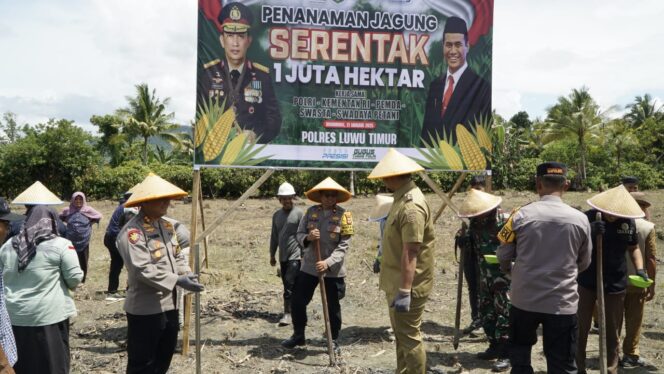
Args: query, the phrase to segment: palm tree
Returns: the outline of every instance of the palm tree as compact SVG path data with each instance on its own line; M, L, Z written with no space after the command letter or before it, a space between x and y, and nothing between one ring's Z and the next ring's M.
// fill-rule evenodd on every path
M618 171L620 168L621 160L625 150L638 146L639 142L634 129L630 127L630 124L624 119L613 119L607 125L606 146L611 147L615 150L616 162Z
M583 87L580 89L573 89L571 94L566 97L562 96L558 98L557 104L548 109L547 124L547 129L545 139L545 143L549 143L553 141L568 138L574 138L577 142L580 158L578 168L580 178L582 182L586 180L586 167L587 145L589 140L597 136L601 126L605 120L606 112L602 112L599 107L590 94L588 88Z
M647 93L643 96L636 96L634 101L635 102L626 106L630 111L625 115L625 119L629 121L633 128L639 128L647 119L652 118L657 120L664 119L664 105L657 106L650 94Z
M150 90L147 84L139 84L135 86L136 90L136 96L132 97L126 97L129 106L118 110L117 114L121 116L124 120L122 124L123 132L130 134L135 134L143 138L143 163L147 165L148 159L148 142L149 138L155 136L161 138L171 144L179 144L179 139L176 134L169 131L176 129L177 125L171 122L174 117L174 112L166 113L166 107L171 99L167 98L162 101L156 96L156 90Z

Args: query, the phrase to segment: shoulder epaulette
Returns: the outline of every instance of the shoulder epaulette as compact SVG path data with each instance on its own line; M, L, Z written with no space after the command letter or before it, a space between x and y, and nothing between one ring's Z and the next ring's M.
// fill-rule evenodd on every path
M206 69L219 63L220 61L220 59L215 59L203 65L205 69Z
M255 62L254 63L253 61L252 66L258 70L262 71L269 74L269 68L265 66Z

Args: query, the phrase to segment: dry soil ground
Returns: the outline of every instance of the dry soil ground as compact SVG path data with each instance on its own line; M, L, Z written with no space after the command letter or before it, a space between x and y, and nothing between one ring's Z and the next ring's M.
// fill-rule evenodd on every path
M377 288L378 278L371 270L378 232L378 224L366 221L373 202L373 197L357 197L344 205L354 213L356 230L348 257L347 297L342 301L343 327L340 340L342 347L341 364L337 367L328 367L320 298L317 293L309 307L310 325L307 330L308 344L306 349L289 351L280 347L279 342L291 334L291 327L277 327L282 305L280 281L268 260L268 242L271 214L280 207L276 200L249 200L210 237L209 268L203 270L202 280L207 287L202 296L202 373L392 373L395 366L395 349L388 332L389 322L384 297ZM85 288L76 293L79 316L72 320L71 336L72 373L123 373L126 365L126 324L121 302L108 302L98 293L106 289L109 256L102 242L104 228L116 203L108 201L91 203L105 215L102 225L95 229L90 258L90 272ZM459 349L455 351L452 346L457 269L452 249L453 235L460 223L447 208L436 225L437 241L437 255L435 287L427 306L423 326L429 367L445 373L490 373L490 363L476 359L474 354L485 349L487 344L482 332L462 338ZM648 304L641 343L641 354L653 364L649 368L624 370L628 373L664 372L664 338L663 287L658 285L657 298ZM170 373L195 373L193 346L188 357L175 353ZM508 210L537 198L533 193L505 192L502 206ZM224 200L204 201L207 224L223 212L232 203ZM654 220L659 227L664 227L664 215L660 210L664 202L664 191L651 191L650 196L654 203ZM184 222L189 222L191 206L177 201L171 208L170 215ZM591 335L588 351L590 372L597 372L598 354L596 335ZM533 360L536 371L543 374L546 369L540 340L533 350ZM570 205L588 208L585 201L591 194L569 193L564 198ZM463 308L462 326L470 321L467 303ZM436 210L442 202L431 194L428 201ZM459 194L453 199L458 202L465 196ZM307 202L301 200L297 203L304 207ZM125 271L120 282L125 283Z

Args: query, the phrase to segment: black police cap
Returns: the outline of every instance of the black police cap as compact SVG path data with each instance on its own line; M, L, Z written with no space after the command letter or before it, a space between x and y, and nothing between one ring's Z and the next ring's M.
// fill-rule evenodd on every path
M474 175L470 181L470 185L473 186L484 185L485 183L485 176L483 175L476 175L475 177Z
M553 175L566 176L567 172L567 167L564 163L556 162L546 162L537 166L537 176Z
M633 176L623 176L621 180L622 184L637 184L639 183L639 179L637 177Z
M250 29L253 22L253 15L250 9L245 5L238 2L232 2L225 5L222 9L218 17L218 19L223 31L238 33L246 32Z
M443 34L450 33L459 33L467 35L467 27L466 22L462 19L454 16L447 19L444 28Z

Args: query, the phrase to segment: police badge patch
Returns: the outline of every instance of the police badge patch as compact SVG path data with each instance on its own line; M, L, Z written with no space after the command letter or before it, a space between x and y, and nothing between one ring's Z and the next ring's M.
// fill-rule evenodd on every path
M131 244L136 244L141 238L141 234L140 230L136 229L131 229L127 231L128 237L128 239Z

